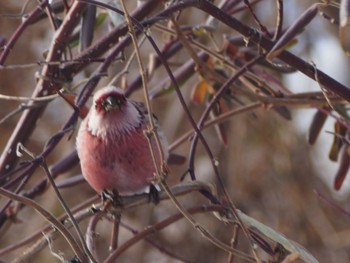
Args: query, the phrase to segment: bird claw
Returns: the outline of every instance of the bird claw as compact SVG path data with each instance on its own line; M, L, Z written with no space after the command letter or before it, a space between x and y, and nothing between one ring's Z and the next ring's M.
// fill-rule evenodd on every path
M123 205L121 197L116 191L112 190L113 191L105 190L101 193L102 202L106 208L106 204L108 206L109 203L113 203L111 204L115 207L122 207Z
M155 204L155 205L159 204L160 200L159 191L156 186L155 186L151 184L150 186L149 193L149 202L151 202Z

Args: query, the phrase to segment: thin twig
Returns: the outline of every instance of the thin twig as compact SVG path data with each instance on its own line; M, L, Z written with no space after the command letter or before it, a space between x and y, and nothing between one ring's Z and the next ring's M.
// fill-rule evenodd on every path
M125 64L125 65L122 71L121 71L114 77L112 79L108 84L108 86L110 85L114 85L120 77L128 73L129 73L129 69L136 54L136 49L134 49L134 50ZM144 35L139 42L138 45L140 47L146 38Z
M253 16L254 20L260 28L261 31L265 34L271 38L272 38L272 36L264 25L262 24L257 16L254 11L250 3L249 4L249 0L243 0L244 3L247 7L252 16Z
M123 6L124 16L127 22L133 45L135 49L137 61L139 66L140 74L141 75L144 94L146 105L148 111L149 127L149 131L152 135L156 142L157 146L157 153L158 151L161 167L157 162L152 145L149 139L149 146L155 169L156 174L159 176L165 173L163 170L163 165L165 162L164 154L158 133L157 132L157 126L155 125L153 113L150 101L147 83L148 83L146 72L145 72L141 56L136 37L132 21L128 12L125 4L125 0L121 0L122 8ZM144 30L145 37L149 34ZM148 138L147 134L144 135Z
M156 248L162 253L168 256L185 263L195 263L193 262L188 260L178 255L171 251L171 249L167 249L163 244L159 244L150 238L146 237L145 236L145 241L146 241L150 244ZM120 225L134 234L134 235L139 233L141 232L134 229L122 222L121 221Z
M210 127L214 125L228 120L228 119L240 114L248 112L252 110L260 108L263 105L259 102L255 103L254 103L240 107L241 108L231 110L220 115L216 117L215 118L205 122L201 129L202 130L206 128ZM167 150L172 151L178 147L184 142L193 136L195 133L192 129L181 136L174 142L170 145L169 146Z
M56 195L67 214L72 223L77 234L84 249L84 251L88 256L91 262L93 262L97 263L97 262L87 246L82 233L79 227L77 222L74 217L71 211L64 200L56 185L45 160L44 159L41 165L43 168L51 185L54 190Z
M141 240L145 238L149 235L154 233L155 231L159 231L172 224L178 220L184 217L184 213L178 213L169 217L162 221L151 226L140 232L130 239L124 243L112 254L103 262L105 263L109 263L113 262L127 249L132 245ZM218 212L226 210L222 206L214 205L207 206L201 206L186 210L185 214L191 215L197 213L204 213L217 211ZM255 262L253 258L246 254L238 250L232 248L226 244L222 244L225 249L230 252L234 253L238 257L249 262ZM199 227L201 226L196 226Z
M276 7L277 11L276 22L276 29L273 38L273 40L276 40L281 36L283 24L284 12L283 8L284 4L283 5L283 0L276 0Z
M76 254L82 261L87 262L87 259L84 253L81 249L77 244L77 242L74 238L59 220L58 220L49 212L39 205L39 204L32 200L22 196L13 193L7 190L0 187L0 195L15 200L33 208L35 210L46 220L56 228L60 232L70 245L73 250Z
M219 100L227 89L246 71L255 64L258 60L262 59L262 55L256 57L247 63L230 78L226 81L224 85L218 90L208 106L205 110L200 119L198 123L198 127L202 127L209 114L213 107ZM226 188L223 180L219 173L218 168L217 162L214 157L210 151L208 151L209 156L211 160L214 171L222 191L224 195L226 200L229 204L236 219L237 219L245 234L248 237L252 251L258 263L259 259L254 248L251 236L240 219L237 213L236 208L230 197ZM191 146L191 151L189 163L190 167L194 167L194 155L197 144L199 138L198 134L195 134Z
M52 229L51 225L48 225L39 230L31 236L24 239L17 243L4 248L0 249L0 256L2 256L29 244L35 242L35 243L30 249L34 251L38 251L38 249L44 247L39 243L46 242L41 233L45 232L49 238L53 239L56 232ZM102 209L102 205L100 201L100 197L97 195L87 200L86 200L70 210L74 213L75 218L78 222L89 217L93 214L92 210L88 208L94 207L92 209L102 216L103 216L103 212L97 212ZM201 191L205 191L212 194L212 188L208 184L198 181L193 182L183 183L171 187L171 191L177 196L182 196L194 192ZM123 210L132 209L149 203L149 198L148 194L142 194L144 195L123 197L122 200ZM65 214L58 217L59 221L64 223L65 227L68 228L72 227L71 220L67 220L67 215ZM160 200L168 200L169 198L165 192L161 191L159 195ZM89 233L90 234L86 233L88 242L90 248L93 244L89 244L90 240L93 229L88 229Z
M77 232L79 238L85 253L87 254L90 260L91 261L96 263L98 262L94 259L87 246L82 233L71 211L64 200L55 183L50 171L44 158L40 158L42 159L39 159L40 163L40 165L43 169L44 170L51 185L60 203L64 209L72 223L76 232ZM20 144L19 143L18 148L23 151L30 156L33 160L37 159L34 155L34 154L24 147L24 146Z
M169 196L171 200L178 209L191 223L194 227L196 229L205 237L214 244L219 247L227 251L230 251L230 247L217 239L211 234L203 227L196 222L186 211L183 207L177 200L169 188L164 179L164 170L161 174L157 169L156 173L158 177L158 182ZM148 90L144 85L146 103L148 110L149 108ZM209 147L202 136L199 136L203 142L207 150L211 155ZM125 3L122 1L123 6L126 19L128 20L128 15L125 8ZM156 168L157 166L154 154L150 146L153 160ZM131 34L133 36L133 28L129 24L131 22L130 19L128 23ZM134 47L138 49L136 40L133 39ZM157 142L159 151L161 152L160 142ZM238 255L242 252L239 251L235 251ZM158 54L160 49L156 48ZM140 67L142 67L142 63L140 63ZM150 37L149 39L151 41L153 40ZM143 71L141 68L141 75ZM157 134L155 134L156 138L157 140ZM154 44L154 42L150 43ZM157 47L155 45L152 46ZM151 125L152 128L152 122ZM149 142L150 145L150 139ZM172 72L167 72L170 73ZM199 133L200 135L200 130ZM163 160L165 159L160 159Z

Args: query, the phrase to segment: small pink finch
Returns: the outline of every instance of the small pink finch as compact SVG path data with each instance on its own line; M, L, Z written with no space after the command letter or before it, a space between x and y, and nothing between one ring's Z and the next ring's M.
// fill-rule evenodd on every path
M106 191L111 192L115 192L119 195L131 195L147 191L152 184L151 179L154 177L155 169L152 159L147 139L143 133L149 123L147 110L143 104L126 98L122 90L113 86L108 86L96 92L93 99L93 104L88 114L82 123L77 136L77 150L80 160L83 175L93 189L99 193ZM168 157L166 141L162 133L158 132L161 142L165 157ZM158 164L160 166L160 159L154 138L152 137L152 144Z

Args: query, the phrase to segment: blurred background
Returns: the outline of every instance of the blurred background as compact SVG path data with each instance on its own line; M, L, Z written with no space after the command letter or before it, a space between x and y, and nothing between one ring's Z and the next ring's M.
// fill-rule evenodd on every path
M219 170L232 201L239 210L295 241L306 249L320 262L350 262L349 214L344 214L318 197L315 190L345 210L349 212L350 177L346 178L339 192L333 189L333 182L340 163L330 161L328 155L333 139L334 119L329 117L315 144L309 146L307 136L316 109L311 106L289 108L293 119L289 121L270 109L261 108L235 116L223 123L227 138L227 146L223 145L212 126L203 133L219 164ZM227 262L227 255L202 237L186 220L182 219L150 237L159 247L143 241L125 251L118 262L210 262ZM0 94L13 96L30 97L37 83L36 75L41 71L42 66L32 64L45 59L44 54L50 47L54 33L47 20L43 19L25 30L16 43L5 63L6 67L0 68ZM290 51L306 61L315 63L317 67L344 85L349 86L349 60L339 44L337 26L318 14L297 38L297 43L291 47ZM25 147L35 154L39 154L50 137L60 130L74 110L61 98L56 98L47 107ZM174 91L151 100L154 112L159 118L161 126L171 144L192 128ZM122 216L122 222L125 226L120 229L119 243L133 237L127 227L139 231L177 212L171 202L165 201L156 206L149 204L128 210ZM7 227L3 227L0 236L0 250L34 234L47 223L30 208L26 207L20 211ZM38 4L34 1L0 1L0 38L8 40L24 18L21 12L27 13ZM11 100L0 100L0 150L4 148L20 117L20 113L4 118L19 107L20 102ZM294 93L320 91L319 85L301 73L282 74L268 71L289 90ZM62 254L67 261L74 256L62 238L58 238L36 255L30 258L28 262L54 262L53 253ZM195 164L197 179L213 185L217 184L210 160L200 144L196 153ZM271 0L252 1L255 13L267 28L274 29L276 17L276 0ZM201 214L194 217L222 240L229 242L234 228L230 225L225 225L210 214ZM198 121L206 106L205 102L199 105L193 102L192 95L201 78L194 74L180 88L195 120ZM60 190L66 202L71 208L96 194L85 182L73 187ZM317 1L300 1L284 0L284 28L290 25L309 7ZM57 216L64 213L52 189L48 187L43 194L34 198L38 203ZM75 132L71 138L65 137L46 160L50 166L71 152L75 146ZM105 219L98 227L98 244L99 258L107 257L111 224ZM203 24L209 16L191 7L181 14L181 25L192 25ZM219 23L211 36L219 48L224 46L224 34L238 36L236 32ZM178 199L187 209L208 202L201 194L192 193ZM259 28L242 1L236 1L243 11L235 13L236 18L253 27ZM169 184L177 184L188 167L186 163L179 166L170 166ZM99 87L105 85L124 67L124 63L116 62L109 68L108 77L100 80ZM175 68L187 62L189 57L185 49L171 60L171 65ZM166 76L164 68L156 71L148 87L157 87ZM46 175L38 168L24 188L29 189ZM8 263L20 256L22 249L0 255L0 259ZM178 154L188 157L191 141L186 141L173 151ZM139 73L138 66L134 60L126 78L128 83L132 82ZM80 174L80 167L76 166L57 178L57 182ZM97 66L93 64L76 76L74 82L89 77ZM145 43L141 49L145 63L154 52L149 44ZM160 46L165 37L163 33L151 27L152 36ZM323 10L332 17L338 17L338 8L330 6ZM199 36L198 41L214 49L213 42L206 36ZM96 33L94 42L110 28L106 22ZM142 91L136 91L130 96L136 100L144 100ZM81 229L86 229L88 221L84 220L80 223ZM127 58L133 49L131 45L124 53ZM134 3L129 2L130 11L136 8ZM0 196L0 204L5 205L5 198ZM243 243L237 246L243 250L247 246ZM183 258L172 257L169 251ZM233 262L244 262L237 259ZM184 181L190 180L188 175Z

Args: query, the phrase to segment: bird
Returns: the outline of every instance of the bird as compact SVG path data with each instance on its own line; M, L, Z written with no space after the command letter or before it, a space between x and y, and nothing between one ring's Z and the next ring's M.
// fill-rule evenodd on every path
M113 193L119 196L127 196L145 193L149 193L154 187L153 179L156 173L155 165L151 153L149 143L144 131L147 130L150 124L149 115L147 110L143 103L127 98L124 94L123 90L115 86L110 85L98 90L93 97L93 104L90 109L88 114L82 122L78 131L76 141L76 147L80 162L82 173L84 177L91 187L99 194L108 193ZM164 157L162 161L154 136L150 137L151 145L154 150L156 164L159 168L168 157L167 142L164 133L158 127L158 122L155 117L154 121L160 142Z

